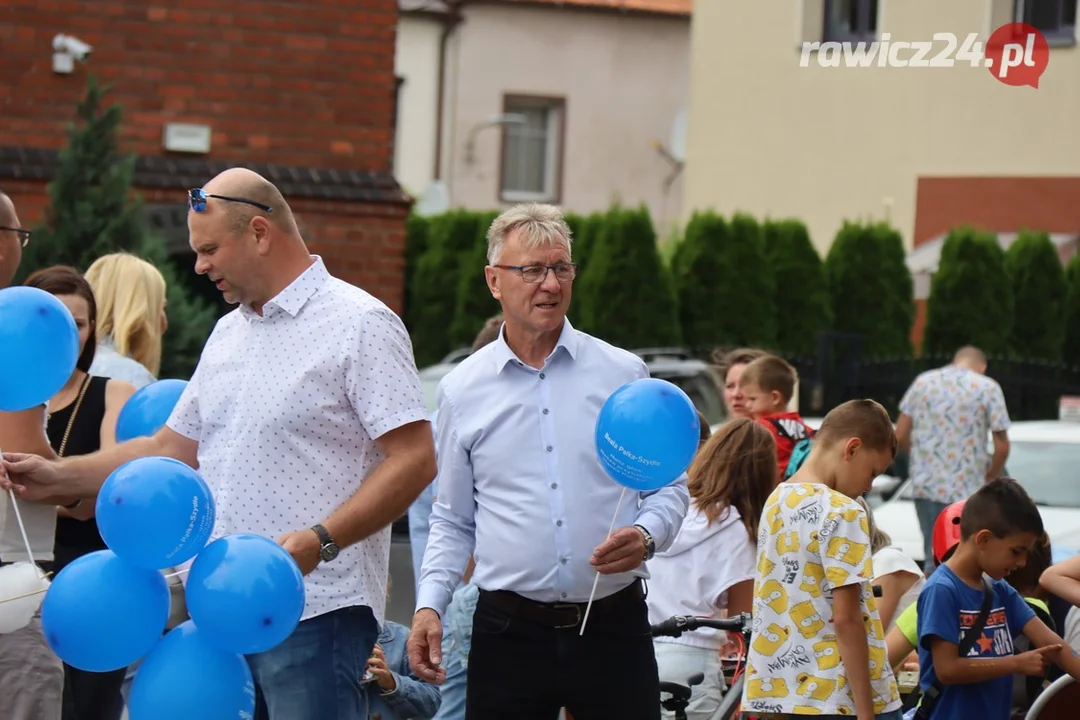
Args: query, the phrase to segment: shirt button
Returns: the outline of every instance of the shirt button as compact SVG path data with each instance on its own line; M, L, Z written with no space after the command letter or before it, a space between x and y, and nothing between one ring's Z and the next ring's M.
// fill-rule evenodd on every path
M555 489L558 487L557 484L558 483L551 483L550 487L553 489Z
M567 597L567 593L564 592L560 594L562 599L566 599Z
M546 447L546 451L548 452L552 452L553 448L553 447L549 445Z
M544 408L542 412L546 415L547 414L549 414L549 410L548 408Z
M540 379L545 379L545 373L542 372L538 374Z
M564 565L568 562L567 558L562 558L560 562Z
M563 525L563 521L562 520L558 520L557 522L556 520L556 525L560 527Z

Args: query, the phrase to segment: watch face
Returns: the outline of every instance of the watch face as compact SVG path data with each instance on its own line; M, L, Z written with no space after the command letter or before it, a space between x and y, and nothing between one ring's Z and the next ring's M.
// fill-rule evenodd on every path
M322 547L320 551L320 556L323 561L330 561L336 558L339 553L339 548L336 544L330 543Z

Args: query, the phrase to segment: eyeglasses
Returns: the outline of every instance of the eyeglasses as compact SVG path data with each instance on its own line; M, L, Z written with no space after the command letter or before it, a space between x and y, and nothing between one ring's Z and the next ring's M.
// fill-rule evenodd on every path
M209 194L200 188L189 189L189 204L191 209L197 213L201 213L205 212L208 198L220 199L225 201L241 203L250 205L260 209L266 212L272 212L272 208L264 204L249 199L237 197Z
M14 227L0 226L0 231L8 231L17 233L20 239L22 248L27 247L32 233L32 231L27 229Z
M576 277L577 263L559 263L554 265L531 265L525 266L493 265L493 267L518 272L525 283L542 283L546 278L549 271L554 272L557 282L566 283L573 281Z

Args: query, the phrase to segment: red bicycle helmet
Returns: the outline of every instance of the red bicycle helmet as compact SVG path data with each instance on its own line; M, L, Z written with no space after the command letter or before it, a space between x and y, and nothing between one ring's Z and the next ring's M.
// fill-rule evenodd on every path
M959 543L961 538L960 522L963 509L966 501L960 501L947 506L940 514L935 521L932 538L932 547L935 560L938 564L942 563L945 555Z

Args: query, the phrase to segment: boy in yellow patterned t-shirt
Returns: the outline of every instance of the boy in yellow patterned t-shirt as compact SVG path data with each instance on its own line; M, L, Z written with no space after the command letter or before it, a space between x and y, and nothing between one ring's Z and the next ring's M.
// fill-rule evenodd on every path
M874 478L890 466L896 451L896 436L887 412L871 400L855 400L838 406L825 417L805 463L791 479L777 486L766 503L760 524L753 608L753 637L748 654L742 711L760 717L800 715L900 719L901 700L886 655L886 645L871 586L872 572L867 517L854 499L868 491Z

